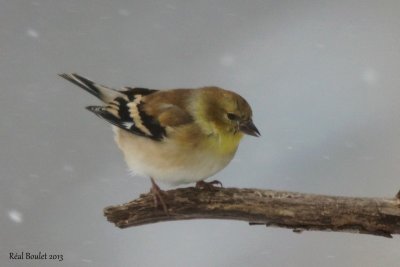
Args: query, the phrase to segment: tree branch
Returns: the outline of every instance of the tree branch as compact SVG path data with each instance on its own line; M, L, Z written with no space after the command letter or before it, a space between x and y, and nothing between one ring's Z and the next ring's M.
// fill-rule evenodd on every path
M393 198L360 198L317 195L278 191L255 189L219 188L212 191L193 188L183 188L167 191L164 198L169 210L169 216L160 208L155 208L152 194L143 194L137 199L122 205L106 207L104 213L108 220L121 228L166 221L197 219L226 219L246 221L252 225L257 224L289 228L296 232L300 232L304 230L319 230L362 233L389 237L393 234L400 234L400 192Z

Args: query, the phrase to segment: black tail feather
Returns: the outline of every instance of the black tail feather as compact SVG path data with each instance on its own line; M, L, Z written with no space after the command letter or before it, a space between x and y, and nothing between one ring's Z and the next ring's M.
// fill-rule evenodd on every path
M59 74L59 76L71 82L80 87L86 91L100 99L101 99L101 93L99 89L97 87L94 82L86 78L74 73L70 74L62 73L63 74Z

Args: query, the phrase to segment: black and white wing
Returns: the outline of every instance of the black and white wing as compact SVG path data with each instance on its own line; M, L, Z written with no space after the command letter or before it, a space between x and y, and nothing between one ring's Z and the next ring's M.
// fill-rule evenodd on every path
M125 87L123 91L119 91L96 83L80 75L74 73L72 74L60 74L60 76L77 85L103 101L107 105L103 106L88 106L87 109L112 124L120 128L137 135L147 137L154 140L159 141L165 136L166 132L165 127L162 126L158 120L144 111L144 103L143 98L158 91L154 89Z
M122 97L118 97L112 101L106 106L89 106L87 109L116 126L137 135L147 137L159 141L166 135L165 127L162 126L157 119L151 116L144 111L144 103L141 99L147 94L155 93L158 90L153 90L142 88L133 88L125 92L127 96L126 98Z

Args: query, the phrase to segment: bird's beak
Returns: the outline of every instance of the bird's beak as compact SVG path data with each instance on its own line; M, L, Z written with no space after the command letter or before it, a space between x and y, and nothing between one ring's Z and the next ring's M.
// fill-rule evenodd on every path
M253 136L258 137L261 135L260 133L254 124L252 120L247 120L249 121L244 121L239 124L239 130L248 135L249 135Z

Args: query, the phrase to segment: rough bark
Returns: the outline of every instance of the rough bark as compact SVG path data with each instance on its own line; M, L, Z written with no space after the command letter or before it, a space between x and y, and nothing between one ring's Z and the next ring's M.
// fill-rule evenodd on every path
M164 213L163 209L154 207L154 200L152 194L143 194L137 199L122 205L106 207L103 214L118 227L123 228L165 221L199 219L223 219L247 221L251 224L260 224L279 227L290 228L297 232L305 230L317 230L349 232L377 235L387 237L400 233L400 192L393 198L370 198L330 196L278 191L255 189L219 188L211 191L192 188L182 188L165 192L164 200L168 207L169 214Z

